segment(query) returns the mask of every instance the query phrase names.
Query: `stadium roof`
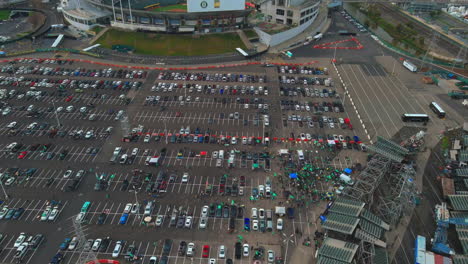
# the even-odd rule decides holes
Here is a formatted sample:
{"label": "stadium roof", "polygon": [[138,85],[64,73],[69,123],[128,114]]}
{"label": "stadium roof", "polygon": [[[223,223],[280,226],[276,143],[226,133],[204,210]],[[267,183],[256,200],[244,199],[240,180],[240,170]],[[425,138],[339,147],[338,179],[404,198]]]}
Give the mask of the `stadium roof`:
{"label": "stadium roof", "polygon": [[459,154],[459,161],[463,162],[467,162],[468,160],[468,150],[461,150]]}
{"label": "stadium roof", "polygon": [[361,218],[363,218],[388,231],[390,228],[390,226],[381,219],[375,215],[370,212],[370,211],[366,209],[365,208],[361,214]]}
{"label": "stadium roof", "polygon": [[[335,263],[339,264],[344,263],[351,263],[358,249],[358,245],[353,243],[343,241],[327,237],[324,241],[322,247],[318,251],[318,256],[319,260],[318,263]],[[324,261],[319,259],[324,258]]]}
{"label": "stadium roof", "polygon": [[375,248],[375,252],[374,261],[375,264],[389,264],[388,254],[386,250],[382,248]]}
{"label": "stadium roof", "polygon": [[468,147],[468,135],[464,135],[463,139],[463,143],[464,147]]}
{"label": "stadium roof", "polygon": [[468,195],[449,195],[448,197],[451,204],[455,211],[468,211]]}
{"label": "stadium roof", "polygon": [[359,222],[359,218],[331,212],[333,213],[329,213],[326,217],[326,221],[322,223],[322,228],[335,231],[346,234],[352,234],[357,226]]}
{"label": "stadium roof", "polygon": [[456,171],[456,176],[461,177],[468,177],[468,168],[462,168],[454,170]]}
{"label": "stadium roof", "polygon": [[468,264],[468,256],[466,255],[456,255],[452,257],[453,264]]}
{"label": "stadium roof", "polygon": [[364,207],[365,203],[358,201],[343,198],[339,197],[339,198],[335,200],[333,204],[329,210],[329,212],[333,212],[338,213],[345,215],[357,217],[359,216]]}
{"label": "stadium roof", "polygon": [[468,230],[466,229],[459,229],[457,226],[456,230],[458,237],[459,240],[462,246],[464,254],[468,254]]}

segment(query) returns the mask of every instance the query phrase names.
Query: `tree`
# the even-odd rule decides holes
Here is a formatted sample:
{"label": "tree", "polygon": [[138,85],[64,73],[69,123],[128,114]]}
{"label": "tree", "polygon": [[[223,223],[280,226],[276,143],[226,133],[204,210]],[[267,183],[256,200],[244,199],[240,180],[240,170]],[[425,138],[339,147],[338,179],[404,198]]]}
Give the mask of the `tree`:
{"label": "tree", "polygon": [[364,23],[364,26],[368,28],[369,28],[370,24],[370,22],[367,18]]}
{"label": "tree", "polygon": [[425,38],[422,36],[420,36],[418,40],[418,41],[421,46],[424,46],[425,42]]}
{"label": "tree", "polygon": [[396,31],[399,33],[402,33],[403,28],[402,24],[398,23],[396,27]]}

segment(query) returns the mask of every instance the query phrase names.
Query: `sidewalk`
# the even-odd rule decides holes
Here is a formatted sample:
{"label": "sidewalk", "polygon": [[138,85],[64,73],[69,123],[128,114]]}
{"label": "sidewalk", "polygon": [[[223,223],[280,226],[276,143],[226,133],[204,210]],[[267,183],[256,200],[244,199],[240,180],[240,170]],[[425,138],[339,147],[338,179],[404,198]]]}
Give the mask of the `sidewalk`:
{"label": "sidewalk", "polygon": [[238,30],[236,31],[239,36],[246,47],[248,50],[249,48],[249,50],[254,48],[253,44],[251,43],[245,34],[242,30]]}
{"label": "sidewalk", "polygon": [[269,49],[269,53],[279,53],[282,51],[287,50],[292,48],[291,46],[299,42],[302,43],[308,36],[315,35],[317,29],[320,25],[324,25],[323,26],[320,31],[322,33],[328,30],[328,29],[331,24],[331,20],[332,19],[328,18],[327,2],[325,1],[321,4],[319,12],[314,22],[305,30],[300,34],[280,44]]}

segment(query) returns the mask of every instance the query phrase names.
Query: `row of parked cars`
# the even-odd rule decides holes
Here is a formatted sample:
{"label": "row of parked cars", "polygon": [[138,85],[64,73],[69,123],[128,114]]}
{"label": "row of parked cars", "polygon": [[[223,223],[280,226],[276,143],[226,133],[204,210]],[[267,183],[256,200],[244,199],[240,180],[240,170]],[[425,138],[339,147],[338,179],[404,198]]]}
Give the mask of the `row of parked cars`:
{"label": "row of parked cars", "polygon": [[287,74],[287,73],[292,74],[297,74],[316,75],[328,75],[328,69],[326,68],[319,67],[299,66],[290,66],[286,65],[284,66],[279,66],[277,67],[278,73]]}
{"label": "row of parked cars", "polygon": [[320,85],[328,87],[333,86],[333,82],[332,78],[326,77],[328,78],[322,77],[309,77],[293,76],[289,76],[283,75],[278,77],[281,84],[293,84],[314,85]]}
{"label": "row of parked cars", "polygon": [[[17,238],[14,243],[13,248],[15,250],[14,257],[16,261],[21,262],[21,261],[26,255],[28,250],[34,250],[38,248],[45,238],[44,234],[29,235],[24,232],[22,232]],[[1,234],[0,235],[0,241],[2,241],[5,235]]]}
{"label": "row of parked cars", "polygon": [[269,93],[268,87],[264,86],[235,85],[231,85],[209,84],[192,84],[170,83],[160,83],[155,84],[151,89],[152,92],[164,92],[162,93],[171,92],[175,92],[180,91],[177,89],[189,89],[185,91],[187,91],[190,93],[196,92],[206,94],[219,94],[234,95],[238,94],[257,95],[268,95]]}
{"label": "row of parked cars", "polygon": [[[40,88],[57,88],[62,89],[59,91],[64,91],[65,88],[74,89],[75,92],[83,92],[84,89],[104,89],[121,90],[126,91],[132,89],[137,89],[142,86],[142,81],[132,81],[110,80],[90,80],[68,79],[51,79],[43,78],[45,79],[38,78],[19,76],[6,76],[0,75],[0,85],[9,86],[22,87],[26,87],[32,91],[36,91]],[[19,99],[21,93],[15,96]],[[9,97],[13,99],[13,96]]]}
{"label": "row of parked cars", "polygon": [[334,90],[329,88],[327,89],[323,89],[304,87],[280,87],[280,95],[283,96],[296,96],[324,98],[339,98],[339,94]]}
{"label": "row of parked cars", "polygon": [[330,102],[322,101],[324,102],[302,102],[290,100],[282,100],[280,101],[281,109],[284,110],[307,111],[308,112],[312,111],[317,112],[344,112],[344,108],[341,102],[340,101]]}
{"label": "row of parked cars", "polygon": [[367,32],[367,31],[364,26],[363,26],[358,22],[354,19],[353,19],[351,15],[350,15],[345,11],[344,10],[340,12],[343,16],[346,19],[351,23],[355,25],[359,30],[361,32]]}
{"label": "row of parked cars", "polygon": [[16,66],[9,64],[10,65],[5,65],[0,68],[2,73],[7,73],[19,75],[23,74],[28,75],[37,75],[60,76],[72,76],[79,77],[77,76],[88,77],[97,77],[116,78],[121,79],[146,78],[148,72],[140,70],[133,70],[121,69],[115,70],[111,68],[105,69],[88,69],[80,67],[73,69],[59,66],[55,67],[44,65],[34,65],[36,66],[31,65],[27,66],[27,65]]}
{"label": "row of parked cars", "polygon": [[159,80],[174,80],[197,81],[204,81],[227,82],[235,82],[262,83],[266,82],[266,75],[256,75],[227,73],[192,73],[170,72],[160,72],[157,78]]}

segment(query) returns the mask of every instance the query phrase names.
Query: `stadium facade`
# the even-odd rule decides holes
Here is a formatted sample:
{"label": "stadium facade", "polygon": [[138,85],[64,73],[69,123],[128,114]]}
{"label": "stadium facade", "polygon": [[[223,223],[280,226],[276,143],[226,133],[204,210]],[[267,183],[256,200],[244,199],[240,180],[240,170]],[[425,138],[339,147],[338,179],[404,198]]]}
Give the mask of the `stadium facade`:
{"label": "stadium facade", "polygon": [[245,27],[247,23],[247,17],[251,10],[245,8],[245,0],[62,0],[61,5],[64,18],[70,23],[80,29],[87,30],[98,24],[109,25],[118,28],[133,30],[174,33],[183,33],[198,32],[202,33],[217,32],[222,32]]}

